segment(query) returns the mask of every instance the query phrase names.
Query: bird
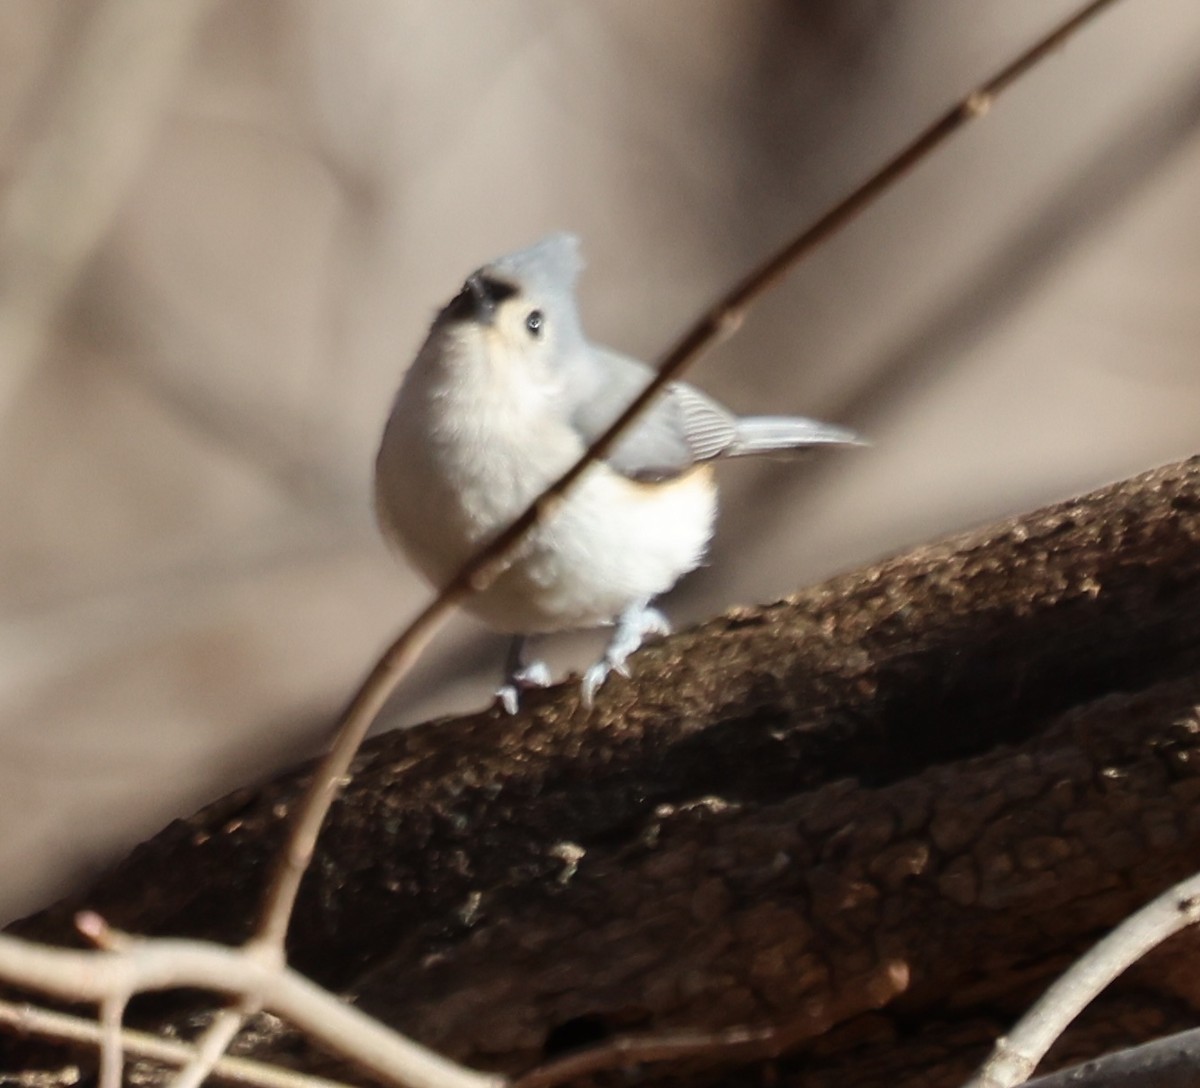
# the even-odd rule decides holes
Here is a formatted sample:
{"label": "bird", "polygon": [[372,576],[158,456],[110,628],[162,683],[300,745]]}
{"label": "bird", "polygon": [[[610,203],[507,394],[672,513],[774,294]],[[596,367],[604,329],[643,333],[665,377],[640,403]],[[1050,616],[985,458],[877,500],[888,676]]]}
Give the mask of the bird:
{"label": "bird", "polygon": [[[375,466],[375,507],[382,532],[436,588],[445,585],[470,557],[498,535],[583,455],[652,379],[654,371],[642,362],[589,341],[581,324],[575,288],[583,265],[577,236],[559,232],[477,268],[438,313],[398,389],[380,443]],[[589,466],[559,503],[526,535],[492,584],[466,598],[464,607],[510,640],[498,702],[511,715],[525,692],[552,682],[546,662],[529,657],[530,638],[567,630],[612,626],[603,656],[582,675],[582,700],[588,707],[612,672],[629,677],[628,660],[648,636],[670,634],[669,621],[652,602],[705,559],[718,509],[713,463],[726,458],[865,444],[851,429],[798,416],[738,416],[691,384],[672,380],[600,460]]]}

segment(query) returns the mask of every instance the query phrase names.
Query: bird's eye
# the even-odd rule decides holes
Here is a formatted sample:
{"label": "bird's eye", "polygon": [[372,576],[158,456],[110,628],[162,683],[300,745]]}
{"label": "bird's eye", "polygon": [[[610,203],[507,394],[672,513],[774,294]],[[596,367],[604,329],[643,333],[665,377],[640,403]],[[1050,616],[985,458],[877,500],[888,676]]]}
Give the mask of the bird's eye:
{"label": "bird's eye", "polygon": [[535,338],[540,338],[543,329],[544,321],[544,315],[541,310],[535,309],[528,314],[525,321],[526,327],[531,336]]}

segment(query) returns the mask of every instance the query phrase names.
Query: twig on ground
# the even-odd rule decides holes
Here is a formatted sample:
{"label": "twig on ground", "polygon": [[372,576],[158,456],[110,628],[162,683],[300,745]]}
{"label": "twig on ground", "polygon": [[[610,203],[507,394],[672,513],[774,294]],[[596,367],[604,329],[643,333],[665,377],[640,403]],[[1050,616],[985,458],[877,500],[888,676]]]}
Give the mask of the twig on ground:
{"label": "twig on ground", "polygon": [[965,1088],[1012,1088],[1027,1081],[1048,1050],[1085,1007],[1127,968],[1176,933],[1200,920],[1200,873],[1178,883],[1122,923],[1083,956],[1045,993],[1008,1036],[999,1038],[989,1059]]}
{"label": "twig on ground", "polygon": [[239,1004],[227,1006],[217,1011],[212,1021],[195,1044],[194,1052],[169,1083],[168,1088],[198,1088],[213,1071],[248,1019],[258,1011],[258,1003],[244,998]]}
{"label": "twig on ground", "polygon": [[[95,1020],[47,1010],[31,1005],[0,1001],[0,1026],[17,1033],[101,1046],[103,1029]],[[349,1088],[347,1084],[304,1074],[253,1060],[223,1056],[216,1063],[213,1073],[223,1079],[259,1088]],[[180,1067],[194,1059],[197,1050],[187,1043],[129,1029],[122,1029],[121,1040],[126,1053]]]}
{"label": "twig on ground", "polygon": [[405,1038],[287,967],[247,955],[246,950],[200,941],[127,937],[120,952],[82,951],[44,946],[0,934],[0,979],[24,989],[35,990],[63,1000],[101,1003],[119,995],[182,988],[196,988],[234,997],[260,995],[263,1007],[286,1019],[319,1043],[390,1083],[415,1088],[505,1088],[507,1078],[468,1070]]}
{"label": "twig on ground", "polygon": [[99,1021],[101,1030],[100,1047],[100,1071],[99,1082],[100,1088],[121,1088],[123,1079],[124,1061],[123,1043],[121,1035],[122,1022],[128,1001],[128,993],[117,993],[101,1002]]}
{"label": "twig on ground", "polygon": [[550,1088],[602,1072],[647,1063],[682,1060],[700,1057],[711,1060],[719,1058],[726,1060],[758,1058],[773,1054],[777,1033],[774,1028],[736,1028],[720,1032],[683,1032],[642,1037],[634,1036],[618,1037],[603,1044],[573,1053],[538,1067],[516,1079],[511,1088]]}
{"label": "twig on ground", "polygon": [[[810,1018],[793,1016],[783,1025],[744,1025],[716,1031],[684,1031],[621,1035],[543,1064],[516,1078],[510,1088],[551,1088],[601,1073],[628,1069],[637,1065],[698,1060],[709,1065],[760,1062],[779,1057],[816,1022],[827,1025],[834,1021],[829,1007],[824,1006]],[[909,968],[905,962],[894,960],[884,964],[875,976],[873,999],[881,1006],[905,991],[909,982]]]}

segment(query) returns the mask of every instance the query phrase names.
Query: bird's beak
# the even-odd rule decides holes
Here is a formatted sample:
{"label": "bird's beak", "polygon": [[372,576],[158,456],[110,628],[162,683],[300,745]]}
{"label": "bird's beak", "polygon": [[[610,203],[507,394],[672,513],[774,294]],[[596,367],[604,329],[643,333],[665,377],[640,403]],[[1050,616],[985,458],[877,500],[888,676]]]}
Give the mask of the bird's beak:
{"label": "bird's beak", "polygon": [[488,326],[494,323],[499,304],[517,294],[517,288],[511,284],[488,275],[481,270],[470,275],[459,293],[442,311],[441,319],[456,322],[470,322]]}
{"label": "bird's beak", "polygon": [[470,306],[470,313],[473,319],[483,325],[491,325],[494,321],[497,305],[496,292],[490,290],[490,283],[478,272],[474,272],[467,278],[464,288],[464,294],[469,296]]}

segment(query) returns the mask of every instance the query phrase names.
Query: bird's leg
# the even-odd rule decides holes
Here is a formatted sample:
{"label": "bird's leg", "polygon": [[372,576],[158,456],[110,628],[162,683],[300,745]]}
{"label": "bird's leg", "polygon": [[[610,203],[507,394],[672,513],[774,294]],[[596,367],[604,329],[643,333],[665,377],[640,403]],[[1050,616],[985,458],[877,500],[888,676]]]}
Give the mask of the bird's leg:
{"label": "bird's leg", "polygon": [[505,681],[496,692],[496,698],[507,714],[513,715],[517,712],[521,693],[532,688],[543,688],[549,686],[551,677],[547,664],[541,660],[527,661],[526,656],[528,636],[518,635],[511,639],[505,661]]}
{"label": "bird's leg", "polygon": [[642,644],[646,636],[651,634],[670,635],[670,624],[662,612],[649,606],[649,600],[642,600],[631,605],[622,612],[615,623],[614,631],[602,658],[586,671],[582,679],[582,699],[585,706],[590,706],[596,693],[613,670],[628,678],[627,660]]}

